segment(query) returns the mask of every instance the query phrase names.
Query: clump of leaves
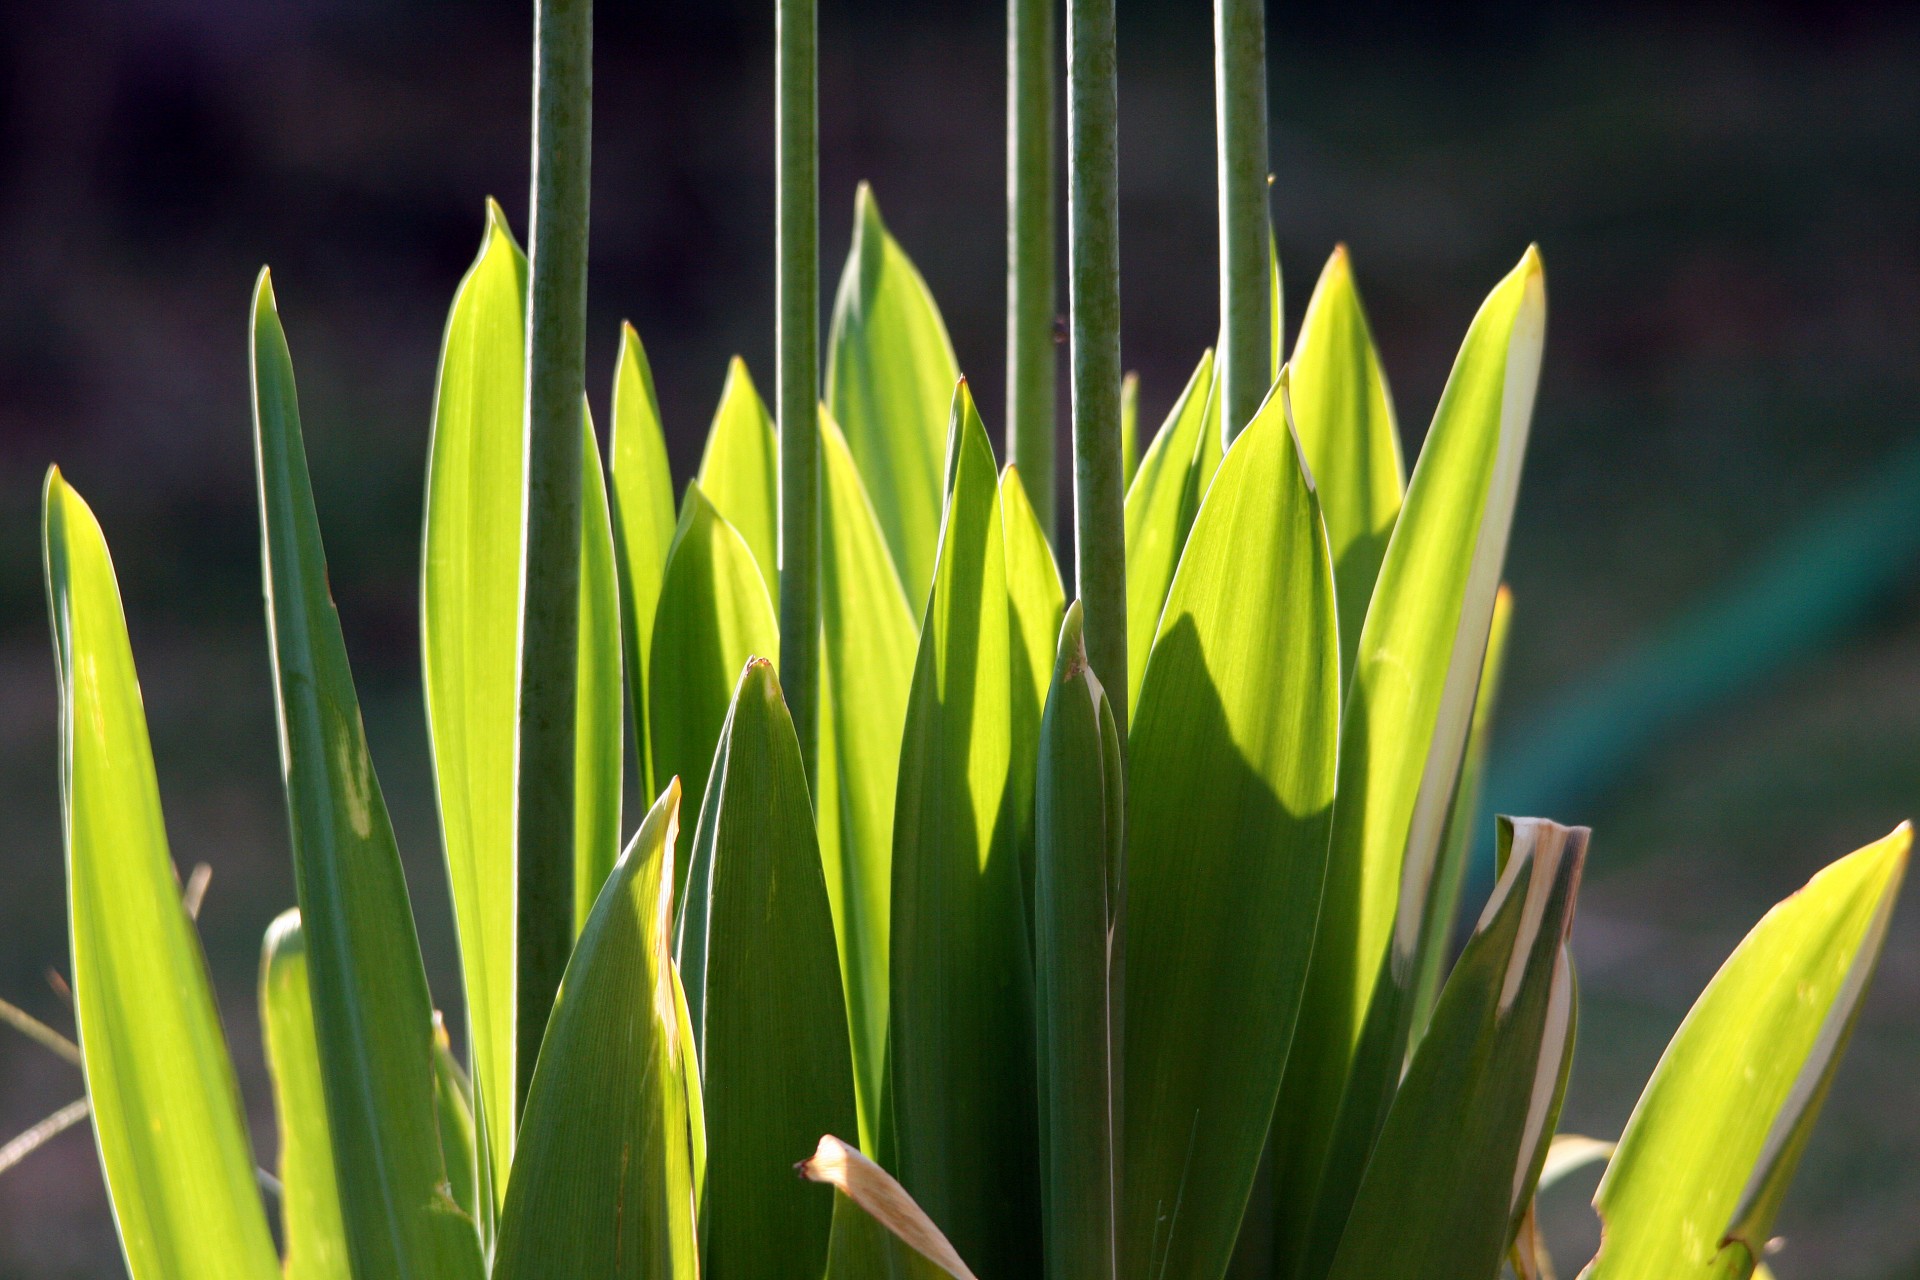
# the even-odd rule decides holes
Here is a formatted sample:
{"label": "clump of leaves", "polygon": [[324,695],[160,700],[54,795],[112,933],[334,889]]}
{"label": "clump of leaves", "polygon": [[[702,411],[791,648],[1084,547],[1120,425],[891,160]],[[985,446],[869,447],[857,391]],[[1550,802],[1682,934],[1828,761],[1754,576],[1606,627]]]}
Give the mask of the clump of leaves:
{"label": "clump of leaves", "polygon": [[[1454,928],[1511,602],[1499,585],[1545,339],[1545,271],[1530,248],[1473,317],[1411,477],[1347,253],[1335,250],[1284,365],[1276,264],[1238,282],[1220,357],[1205,352],[1104,527],[1092,486],[1122,466],[1120,386],[1106,427],[1078,413],[1081,586],[1102,537],[1125,570],[1115,611],[1067,597],[1048,527],[1014,466],[1001,467],[928,290],[863,188],[825,356],[824,402],[775,421],[741,362],[729,368],[698,472],[675,503],[651,372],[639,335],[621,330],[606,455],[576,393],[552,422],[538,414],[543,280],[494,206],[448,319],[435,404],[422,566],[423,673],[442,835],[460,942],[467,1048],[457,1060],[438,1022],[331,595],[285,330],[265,272],[252,301],[252,377],[265,584],[298,904],[268,931],[260,993],[280,1124],[277,1249],[194,930],[173,875],[132,655],[102,529],[58,470],[46,480],[45,552],[62,710],[62,771],[78,1047],[38,1023],[20,1025],[80,1063],[123,1248],[134,1277],[348,1277],[1060,1277],[1486,1278],[1548,1266],[1531,1214],[1536,1190],[1582,1160],[1609,1157],[1597,1202],[1608,1227],[1594,1277],[1742,1276],[1751,1272],[1858,1010],[1909,853],[1906,827],[1831,866],[1755,928],[1687,1017],[1617,1146],[1554,1135],[1578,1020],[1570,936],[1589,833],[1541,819],[1499,819],[1498,882],[1457,955]],[[535,543],[568,536],[564,661],[536,678]],[[565,780],[564,840],[528,826],[531,786]],[[557,422],[578,485],[556,498],[534,443]],[[1268,392],[1244,415],[1230,401],[1253,351]],[[783,5],[782,84],[812,53]],[[0,1153],[0,1168],[82,1114],[71,1107]],[[629,769],[652,804],[629,836],[619,803]],[[556,992],[537,981],[554,921],[566,939]],[[1075,51],[1073,93],[1099,93],[1100,59]],[[801,685],[780,679],[796,636],[811,646]],[[1118,339],[1078,316],[1075,345]],[[800,494],[818,518],[790,536]]]}

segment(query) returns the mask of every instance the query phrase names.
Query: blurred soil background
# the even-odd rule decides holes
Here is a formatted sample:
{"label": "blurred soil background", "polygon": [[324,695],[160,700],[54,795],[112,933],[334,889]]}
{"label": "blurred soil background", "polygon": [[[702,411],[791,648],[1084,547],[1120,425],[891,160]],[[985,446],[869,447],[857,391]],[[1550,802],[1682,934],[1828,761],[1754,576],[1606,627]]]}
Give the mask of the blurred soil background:
{"label": "blurred soil background", "polygon": [[[525,234],[530,7],[521,0],[77,0],[0,6],[0,980],[0,992],[61,1027],[72,1021],[46,974],[67,966],[52,684],[39,561],[38,490],[51,460],[92,500],[113,543],[142,674],[176,860],[214,868],[201,926],[262,1164],[275,1150],[253,990],[261,931],[293,899],[260,598],[243,322],[253,272],[271,262],[297,365],[331,571],[439,1002],[458,1008],[451,926],[432,813],[417,660],[417,537],[435,360],[446,304],[481,235],[483,197],[496,194]],[[1914,10],[1842,5],[1405,4],[1276,5],[1270,17],[1276,214],[1291,334],[1327,252],[1350,244],[1412,455],[1475,305],[1532,239],[1543,246],[1552,298],[1547,361],[1509,569],[1518,604],[1502,742],[1608,662],[1657,635],[1920,438],[1920,23]],[[1685,1008],[1746,928],[1821,865],[1920,810],[1920,574],[1906,573],[1847,634],[1726,703],[1667,729],[1563,817],[1597,829],[1578,928],[1584,1021],[1564,1128],[1613,1137]],[[766,388],[772,373],[771,5],[600,5],[589,388],[602,421],[619,319],[635,321],[652,355],[677,477],[690,475],[729,354],[742,353]],[[830,299],[862,177],[932,285],[996,436],[1001,430],[1004,16],[997,4],[895,5],[855,0],[822,5],[823,273]],[[1142,374],[1143,425],[1156,425],[1216,327],[1209,7],[1122,2],[1122,226],[1126,362]],[[1782,1280],[1920,1277],[1920,890],[1910,886],[1852,1048],[1779,1226]],[[90,1135],[77,1128],[0,1180],[0,1278],[108,1276],[121,1268]],[[79,1095],[73,1069],[0,1028],[0,1139]],[[1565,1275],[1597,1241],[1589,1175],[1550,1195],[1549,1232]]]}

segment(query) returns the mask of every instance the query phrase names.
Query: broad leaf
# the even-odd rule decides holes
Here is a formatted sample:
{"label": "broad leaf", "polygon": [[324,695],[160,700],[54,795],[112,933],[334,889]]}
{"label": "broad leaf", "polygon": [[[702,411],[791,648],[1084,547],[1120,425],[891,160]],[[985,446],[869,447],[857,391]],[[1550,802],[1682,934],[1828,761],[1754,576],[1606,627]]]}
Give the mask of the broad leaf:
{"label": "broad leaf", "polygon": [[649,658],[649,724],[656,777],[680,778],[689,812],[698,813],[714,752],[739,673],[751,656],[777,659],[778,633],[773,603],[746,541],[717,511],[698,483],[689,483],[666,564]]}
{"label": "broad leaf", "polygon": [[1892,834],[1834,863],[1767,914],[1736,949],[1686,1016],[1634,1110],[1594,1198],[1604,1226],[1601,1250],[1584,1275],[1597,1280],[1678,1280],[1683,1277],[1745,1277],[1753,1270],[1848,1041],[1878,958],[1909,857],[1911,830],[1905,823]]}
{"label": "broad leaf", "polygon": [[44,556],[60,698],[60,757],[75,1009],[97,1144],[123,1250],[133,1280],[257,1280],[277,1267],[234,1078],[197,937],[184,909],[171,862],[139,686],[108,548],[92,512],[55,469],[48,473],[44,495]]}
{"label": "broad leaf", "polygon": [[1124,875],[1124,802],[1120,740],[1110,703],[1087,663],[1079,602],[1067,610],[1040,737],[1036,794],[1037,862],[1035,877],[1035,986],[1042,1131],[1042,1189],[1048,1275],[1117,1278],[1116,1238],[1119,1212],[1120,1078],[1124,927],[1121,891]]}
{"label": "broad leaf", "polygon": [[835,422],[821,413],[821,591],[823,689],[816,799],[820,848],[835,925],[851,1030],[861,1143],[877,1151],[886,1089],[892,832],[901,740],[917,642],[916,626],[854,460]]}
{"label": "broad leaf", "polygon": [[1051,548],[1014,465],[1004,467],[999,485],[1012,639],[1009,653],[1011,673],[1010,793],[1015,845],[1022,873],[1025,916],[1031,921],[1034,856],[1034,784],[1040,723],[1047,696],[1065,604],[1064,592]]}
{"label": "broad leaf", "polygon": [[991,448],[964,382],[954,396],[950,498],[913,676],[900,762],[893,850],[891,981],[891,1080],[900,1180],[985,1274],[1006,1280],[1040,1271],[1031,973],[1009,793],[1012,634],[997,480]]}
{"label": "broad leaf", "polygon": [[826,1264],[833,1200],[792,1178],[788,1156],[825,1132],[849,1129],[856,1121],[852,1067],[833,927],[798,740],[770,663],[756,659],[743,672],[716,754],[680,922],[677,948],[698,1056],[706,1123],[707,1163],[700,1222],[703,1268],[716,1276],[820,1278]]}
{"label": "broad leaf", "polygon": [[1137,706],[1140,686],[1170,584],[1211,474],[1197,475],[1196,462],[1202,453],[1208,406],[1215,380],[1213,352],[1208,349],[1150,445],[1129,488],[1124,509],[1127,564],[1129,680],[1129,705]]}
{"label": "broad leaf", "polygon": [[309,959],[309,980],[336,1166],[354,1173],[340,1181],[341,1210],[355,1275],[467,1280],[482,1275],[477,1228],[449,1197],[434,1108],[431,1005],[399,856],[381,790],[375,778],[327,574],[302,440],[292,366],[268,276],[262,272],[253,307],[253,385],[268,617],[297,889]]}
{"label": "broad leaf", "polygon": [[1572,962],[1567,949],[1589,832],[1537,819],[1502,820],[1501,837],[1513,854],[1435,1010],[1433,1028],[1412,1059],[1375,1145],[1337,1253],[1329,1280],[1437,1280],[1496,1275],[1534,1190],[1562,1098],[1573,1045],[1576,1005]]}
{"label": "broad leaf", "polygon": [[647,681],[655,617],[667,555],[676,524],[667,454],[651,372],[643,346],[631,325],[623,325],[612,397],[611,504],[625,652],[627,700],[637,742],[637,770],[642,795],[657,795],[649,734]]}
{"label": "broad leaf", "polygon": [[1124,1191],[1121,1250],[1128,1276],[1218,1276],[1228,1263],[1288,1054],[1326,868],[1339,698],[1333,584],[1320,515],[1285,416],[1286,374],[1222,462],[1197,517],[1161,620],[1131,731],[1127,794],[1127,913]]}
{"label": "broad leaf", "polygon": [[699,486],[718,511],[736,528],[751,550],[764,579],[770,599],[778,600],[779,467],[776,426],[743,361],[737,356],[729,364],[718,407],[711,423],[698,475]]}
{"label": "broad leaf", "polygon": [[1301,448],[1314,479],[1325,517],[1334,565],[1340,625],[1343,678],[1351,681],[1362,628],[1405,486],[1404,469],[1390,394],[1354,282],[1344,245],[1335,248],[1311,297],[1291,361],[1293,407]]}
{"label": "broad leaf", "polygon": [[527,263],[498,206],[490,201],[483,246],[456,291],[443,339],[429,457],[422,558],[421,645],[424,690],[442,840],[459,938],[470,1057],[491,1142],[492,1182],[503,1189],[512,1148],[514,1080],[514,766],[524,449],[524,358]]}
{"label": "broad leaf", "polygon": [[944,446],[947,436],[948,410],[959,371],[944,324],[924,280],[884,225],[870,188],[864,182],[857,191],[852,244],[835,300],[826,358],[826,402],[841,428],[866,483],[909,600],[917,611],[925,602],[940,541]]}
{"label": "broad leaf", "polygon": [[1275,1130],[1274,1221],[1282,1273],[1311,1278],[1323,1274],[1404,1060],[1420,932],[1465,748],[1509,532],[1538,375],[1545,320],[1544,280],[1538,256],[1532,249],[1480,307],[1456,360],[1387,549],[1347,686],[1341,730],[1340,777],[1327,885],[1314,944],[1313,969]]}
{"label": "broad leaf", "polygon": [[260,985],[261,1022],[279,1132],[278,1179],[286,1280],[352,1280],[342,1220],[308,983],[306,947],[297,907],[281,914],[269,928],[264,941]]}
{"label": "broad leaf", "polygon": [[588,417],[583,424],[583,463],[576,715],[574,914],[575,930],[581,928],[620,849],[624,737],[620,603],[607,489],[593,424]]}
{"label": "broad leaf", "polygon": [[499,1280],[560,1277],[570,1280],[689,1280],[698,1275],[686,1089],[679,1072],[680,1047],[670,955],[674,851],[680,808],[679,787],[670,780],[605,884],[570,959],[546,1032],[528,1097],[503,1213],[493,1275]]}

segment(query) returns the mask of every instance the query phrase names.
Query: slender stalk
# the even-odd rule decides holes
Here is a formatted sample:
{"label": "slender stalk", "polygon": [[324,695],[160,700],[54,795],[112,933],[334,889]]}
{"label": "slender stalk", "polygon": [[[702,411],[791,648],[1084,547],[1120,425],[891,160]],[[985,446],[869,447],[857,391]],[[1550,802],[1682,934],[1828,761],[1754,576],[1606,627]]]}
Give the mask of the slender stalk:
{"label": "slender stalk", "polygon": [[1127,625],[1124,539],[1118,228],[1117,95],[1115,0],[1068,0],[1068,135],[1072,420],[1075,457],[1075,514],[1077,583],[1085,617],[1085,641],[1089,663],[1106,688],[1124,739],[1126,721]]}
{"label": "slender stalk", "polygon": [[1050,538],[1057,536],[1055,506],[1055,402],[1056,364],[1054,329],[1056,286],[1055,218],[1056,214],[1055,47],[1054,0],[1008,0],[1008,142],[1007,455],[1018,467],[1040,523]]}
{"label": "slender stalk", "polygon": [[536,32],[525,459],[526,463],[516,760],[516,1112],[523,1105],[550,1010],[570,951],[575,803],[575,736],[586,279],[591,115],[591,0],[535,0]]}
{"label": "slender stalk", "polygon": [[810,781],[816,776],[819,608],[818,581],[818,274],[817,77],[815,0],[777,0],[776,132],[777,136],[777,415],[780,432],[780,678]]}
{"label": "slender stalk", "polygon": [[1270,386],[1271,311],[1266,196],[1268,156],[1264,0],[1215,0],[1214,11],[1221,320],[1222,328],[1219,355],[1223,393],[1222,433],[1229,445],[1256,413]]}

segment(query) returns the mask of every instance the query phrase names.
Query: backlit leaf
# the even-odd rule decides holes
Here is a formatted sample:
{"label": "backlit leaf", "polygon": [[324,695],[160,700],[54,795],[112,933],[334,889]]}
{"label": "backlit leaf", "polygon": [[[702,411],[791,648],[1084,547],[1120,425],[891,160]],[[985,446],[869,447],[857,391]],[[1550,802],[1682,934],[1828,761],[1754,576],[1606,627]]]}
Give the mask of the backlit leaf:
{"label": "backlit leaf", "polygon": [[647,682],[655,617],[667,555],[676,525],[665,442],[650,367],[641,341],[632,326],[623,324],[612,398],[611,504],[626,664],[626,688],[631,720],[636,727],[640,789],[643,795],[657,795],[649,733]]}
{"label": "backlit leaf", "polygon": [[777,438],[773,420],[742,359],[735,357],[729,364],[721,398],[710,427],[698,475],[698,483],[708,499],[744,539],[762,573],[770,599],[778,599],[779,472]]}
{"label": "backlit leaf", "polygon": [[1065,605],[1064,592],[1050,546],[1015,467],[1010,464],[1001,472],[1000,489],[1007,586],[1013,641],[1009,653],[1011,673],[1010,795],[1015,845],[1022,872],[1025,915],[1031,921],[1034,856],[1034,784],[1040,723],[1048,692]]}
{"label": "backlit leaf", "polygon": [[279,1132],[278,1179],[286,1280],[352,1280],[341,1216],[308,984],[306,948],[297,907],[284,912],[270,926],[264,940],[260,986],[261,1022]]}
{"label": "backlit leaf", "polygon": [[576,930],[583,925],[601,886],[620,850],[624,736],[620,604],[607,487],[591,417],[583,422],[580,584],[576,711],[574,918]]}

